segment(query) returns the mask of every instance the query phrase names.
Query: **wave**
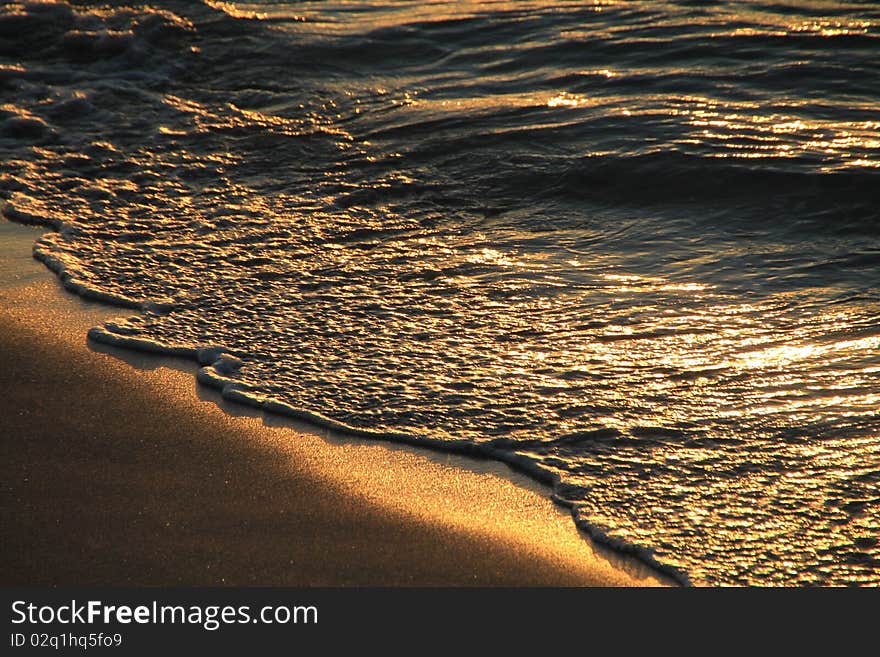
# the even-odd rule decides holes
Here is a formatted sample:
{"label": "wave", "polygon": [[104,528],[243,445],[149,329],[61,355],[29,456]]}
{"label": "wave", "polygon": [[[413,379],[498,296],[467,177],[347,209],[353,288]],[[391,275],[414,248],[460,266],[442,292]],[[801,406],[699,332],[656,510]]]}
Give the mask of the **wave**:
{"label": "wave", "polygon": [[[877,260],[876,253],[876,124],[871,113],[874,17],[841,7],[818,18],[805,9],[764,7],[732,18],[726,5],[632,3],[604,8],[531,2],[508,10],[490,3],[361,7],[340,20],[334,4],[266,6],[265,11],[166,1],[152,7],[9,4],[0,14],[0,82],[13,100],[0,108],[0,188],[7,218],[52,226],[34,251],[75,293],[141,311],[91,331],[92,340],[199,360],[199,380],[234,400],[357,435],[423,444],[501,460],[554,486],[554,495],[596,539],[624,548],[680,579],[703,583],[830,583],[876,581],[874,544],[861,540],[878,526],[868,487],[876,476]],[[793,566],[784,571],[773,554],[784,547]]]}

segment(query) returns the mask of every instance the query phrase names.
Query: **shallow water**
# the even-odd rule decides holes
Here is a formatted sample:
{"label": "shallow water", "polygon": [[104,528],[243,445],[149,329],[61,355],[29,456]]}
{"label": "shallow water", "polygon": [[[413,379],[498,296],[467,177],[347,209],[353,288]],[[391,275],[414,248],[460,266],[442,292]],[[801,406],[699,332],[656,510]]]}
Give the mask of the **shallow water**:
{"label": "shallow water", "polygon": [[699,584],[880,584],[880,449],[878,175],[880,139],[877,8],[870,3],[548,2],[399,3],[384,8],[365,3],[158,3],[151,9],[9,4],[0,9],[0,156],[6,217],[57,227],[37,245],[37,253],[79,293],[146,310],[142,316],[107,324],[92,337],[142,348],[159,345],[202,357],[202,380],[226,387],[229,397],[318,413],[332,423],[478,450],[545,473],[582,525],[645,552]]}

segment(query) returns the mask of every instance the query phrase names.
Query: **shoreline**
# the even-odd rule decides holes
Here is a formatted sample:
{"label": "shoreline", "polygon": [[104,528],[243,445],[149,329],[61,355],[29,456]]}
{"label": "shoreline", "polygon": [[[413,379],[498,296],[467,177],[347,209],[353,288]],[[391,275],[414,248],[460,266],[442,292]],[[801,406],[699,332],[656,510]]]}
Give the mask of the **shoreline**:
{"label": "shoreline", "polygon": [[637,585],[674,584],[638,560],[596,545],[578,531],[568,512],[553,504],[546,488],[500,463],[392,443],[348,437],[224,400],[218,392],[195,384],[196,363],[86,343],[86,330],[102,320],[128,311],[85,301],[63,291],[55,276],[26,253],[9,254],[40,233],[4,220],[0,274],[0,353],[12,367],[4,374],[7,436],[27,436],[26,447],[7,438],[3,446],[9,504],[2,509],[6,550],[3,584],[365,585]]}

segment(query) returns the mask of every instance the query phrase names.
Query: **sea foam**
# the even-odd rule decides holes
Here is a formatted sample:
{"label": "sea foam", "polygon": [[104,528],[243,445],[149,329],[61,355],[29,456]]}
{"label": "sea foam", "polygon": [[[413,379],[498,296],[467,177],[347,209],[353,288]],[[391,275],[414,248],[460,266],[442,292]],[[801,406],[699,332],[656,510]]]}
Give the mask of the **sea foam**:
{"label": "sea foam", "polygon": [[267,7],[268,20],[200,4],[163,0],[148,7],[10,4],[0,9],[0,82],[9,101],[0,108],[0,191],[6,218],[50,227],[33,251],[74,293],[139,312],[90,330],[92,341],[198,361],[198,379],[234,401],[367,438],[401,441],[498,459],[546,483],[585,531],[686,581],[711,584],[847,584],[880,582],[878,471],[878,293],[876,147],[876,12],[845,8],[819,18],[769,8],[733,19],[724,7],[639,3],[603,7],[533,3],[526,12],[485,4],[366,6],[336,22],[333,3]]}

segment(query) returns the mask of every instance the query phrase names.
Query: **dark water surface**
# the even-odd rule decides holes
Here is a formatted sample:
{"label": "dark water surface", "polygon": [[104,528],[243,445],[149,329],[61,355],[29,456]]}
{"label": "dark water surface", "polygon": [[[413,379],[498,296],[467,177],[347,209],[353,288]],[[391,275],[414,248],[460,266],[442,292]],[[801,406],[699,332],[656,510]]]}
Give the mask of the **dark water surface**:
{"label": "dark water surface", "polygon": [[227,396],[294,412],[305,409],[341,425],[472,448],[539,471],[556,480],[556,496],[572,505],[579,523],[642,550],[700,584],[880,584],[880,240],[880,8],[869,2],[420,2],[198,3],[161,0],[148,8],[74,3],[5,5],[0,9],[0,189],[8,218],[54,225],[36,253],[79,292],[147,311],[92,332],[97,340],[199,355],[203,380],[226,387]]}

